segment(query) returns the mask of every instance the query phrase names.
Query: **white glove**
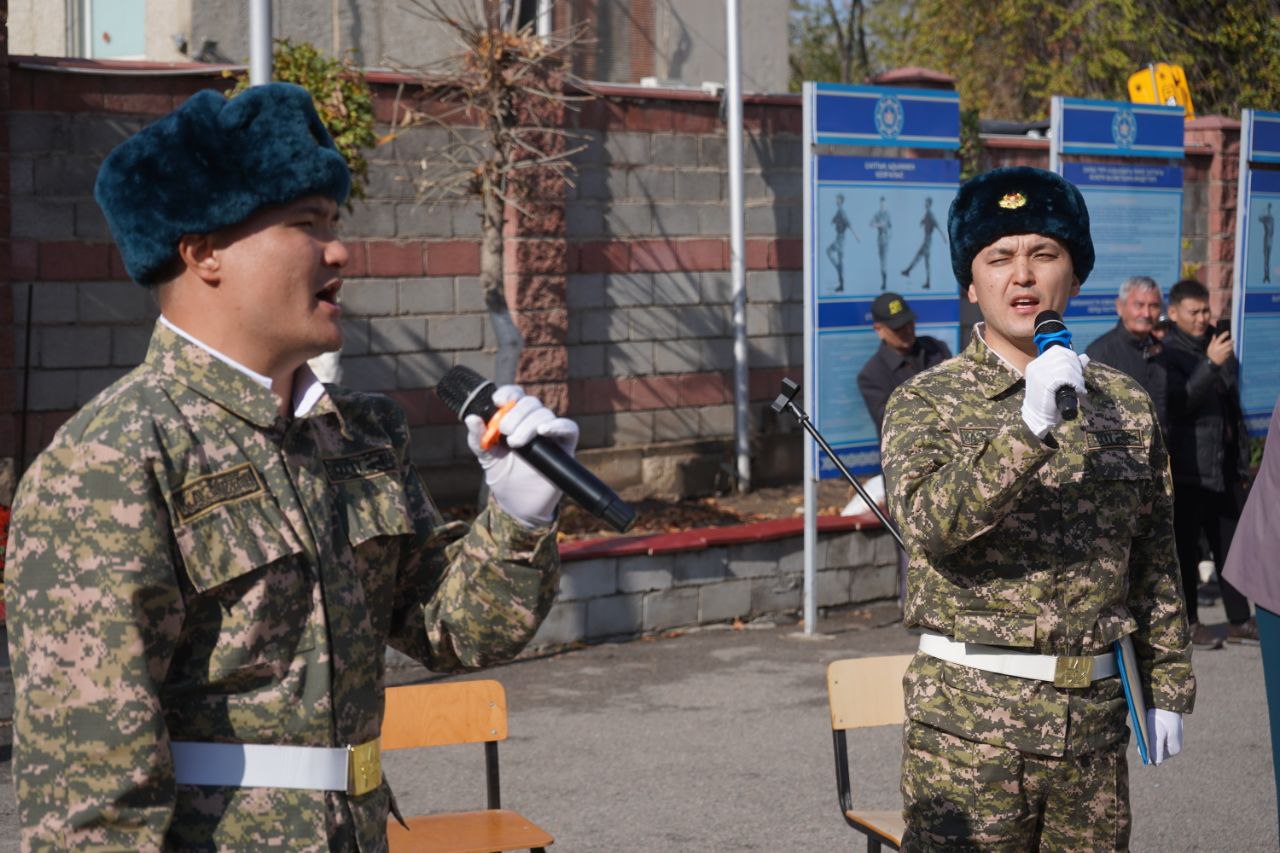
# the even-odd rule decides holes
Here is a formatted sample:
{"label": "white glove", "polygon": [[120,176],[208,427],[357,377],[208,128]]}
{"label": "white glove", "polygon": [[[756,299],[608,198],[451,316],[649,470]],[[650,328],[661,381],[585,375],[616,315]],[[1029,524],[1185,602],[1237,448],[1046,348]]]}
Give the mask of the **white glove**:
{"label": "white glove", "polygon": [[468,415],[464,421],[468,431],[467,442],[485,472],[485,479],[495,500],[511,516],[530,527],[545,526],[553,520],[562,492],[511,449],[525,446],[536,436],[544,436],[553,440],[572,457],[579,438],[579,428],[573,420],[557,417],[535,397],[526,395],[518,385],[504,385],[493,393],[493,402],[500,407],[515,400],[515,405],[501,416],[499,430],[504,439],[487,450],[481,448],[481,441],[486,429],[485,421],[477,415]]}
{"label": "white glove", "polygon": [[1148,745],[1148,756],[1153,764],[1157,764],[1179,753],[1182,747],[1183,731],[1182,714],[1153,707],[1147,710],[1147,728],[1150,741]]}
{"label": "white glove", "polygon": [[1089,357],[1060,346],[1053,346],[1030,362],[1024,373],[1026,387],[1022,409],[1022,417],[1027,426],[1042,440],[1050,430],[1060,425],[1062,420],[1055,401],[1055,394],[1058,388],[1069,385],[1076,389],[1077,398],[1083,398],[1086,393],[1083,375],[1084,367],[1089,363]]}

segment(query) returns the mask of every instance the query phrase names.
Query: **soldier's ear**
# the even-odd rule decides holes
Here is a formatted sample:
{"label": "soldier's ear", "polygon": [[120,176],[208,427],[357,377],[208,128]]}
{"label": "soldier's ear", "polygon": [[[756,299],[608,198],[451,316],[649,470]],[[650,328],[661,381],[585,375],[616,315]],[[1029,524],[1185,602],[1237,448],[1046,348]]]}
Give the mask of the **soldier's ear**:
{"label": "soldier's ear", "polygon": [[1078,296],[1081,288],[1081,282],[1077,276],[1073,275],[1072,283],[1070,293],[1071,298]]}
{"label": "soldier's ear", "polygon": [[966,289],[968,300],[971,304],[978,304],[976,293],[975,285],[971,282]]}
{"label": "soldier's ear", "polygon": [[179,239],[178,252],[183,268],[207,284],[216,285],[220,280],[220,262],[213,235],[205,234],[188,234]]}

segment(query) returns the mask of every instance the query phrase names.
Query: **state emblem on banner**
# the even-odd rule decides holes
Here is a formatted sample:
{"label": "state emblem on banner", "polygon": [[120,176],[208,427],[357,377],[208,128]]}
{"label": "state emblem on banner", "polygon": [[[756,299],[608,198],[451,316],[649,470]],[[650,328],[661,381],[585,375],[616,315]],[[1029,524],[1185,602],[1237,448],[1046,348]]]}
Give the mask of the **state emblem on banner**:
{"label": "state emblem on banner", "polygon": [[876,129],[882,138],[889,139],[896,138],[900,133],[903,127],[904,117],[902,106],[898,98],[891,95],[886,95],[879,98],[876,104],[874,117]]}
{"label": "state emblem on banner", "polygon": [[1120,148],[1130,148],[1136,139],[1137,131],[1137,121],[1135,115],[1129,109],[1120,109],[1114,115],[1111,129],[1114,142]]}

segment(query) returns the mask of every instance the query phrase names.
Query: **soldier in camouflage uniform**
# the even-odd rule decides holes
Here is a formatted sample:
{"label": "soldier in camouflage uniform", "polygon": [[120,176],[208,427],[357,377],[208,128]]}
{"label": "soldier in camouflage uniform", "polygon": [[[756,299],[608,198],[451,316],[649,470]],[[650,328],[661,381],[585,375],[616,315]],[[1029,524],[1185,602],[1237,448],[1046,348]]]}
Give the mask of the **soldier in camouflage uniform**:
{"label": "soldier in camouflage uniform", "polygon": [[[319,384],[304,361],[342,342],[335,296],[348,252],[333,232],[350,177],[303,89],[273,83],[228,100],[204,91],[115,150],[103,165],[96,190],[133,278],[154,288],[162,311],[144,363],[89,403],[63,427],[23,479],[15,504],[9,554],[8,614],[16,689],[14,771],[24,848],[384,850],[392,794],[377,761],[387,643],[438,671],[471,670],[514,656],[529,639],[553,602],[559,567],[553,520],[558,492],[503,449],[482,453],[494,498],[473,525],[443,522],[411,462],[407,418],[391,399]],[[572,448],[577,428],[509,385],[501,397],[520,400],[501,426],[514,445],[538,432]],[[325,760],[327,783],[296,771],[288,785],[253,783],[264,762],[271,779],[309,755]]]}
{"label": "soldier in camouflage uniform", "polygon": [[[1126,704],[1109,646],[1130,635],[1139,662],[1154,757],[1158,762],[1181,749],[1181,715],[1192,710],[1195,688],[1173,539],[1169,466],[1151,401],[1135,380],[1057,346],[1036,357],[1033,320],[1042,309],[1062,312],[1094,264],[1086,209],[1078,190],[1053,173],[1021,167],[988,172],[961,187],[948,218],[954,271],[963,289],[984,315],[964,353],[901,385],[887,404],[883,461],[892,512],[900,521],[910,558],[905,624],[924,629],[920,649],[907,671],[902,784],[906,828],[902,849],[1110,850],[1127,848],[1129,833]],[[1059,385],[1073,385],[1081,401],[1079,419],[1064,421],[1053,402]]]}

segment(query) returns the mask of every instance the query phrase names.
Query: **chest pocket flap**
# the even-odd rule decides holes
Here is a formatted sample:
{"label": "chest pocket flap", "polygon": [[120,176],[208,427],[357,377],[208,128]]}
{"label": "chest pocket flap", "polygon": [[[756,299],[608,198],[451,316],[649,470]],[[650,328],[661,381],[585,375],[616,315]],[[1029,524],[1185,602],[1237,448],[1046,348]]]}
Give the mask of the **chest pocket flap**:
{"label": "chest pocket flap", "polygon": [[377,537],[407,535],[413,532],[406,501],[405,491],[393,451],[389,448],[378,448],[362,453],[324,460],[327,477],[338,489],[342,506],[340,510],[345,519],[349,543],[354,547]]}
{"label": "chest pocket flap", "polygon": [[1152,473],[1145,447],[1105,446],[1095,449],[1090,449],[1087,454],[1086,469],[1086,477],[1107,480],[1150,480]]}
{"label": "chest pocket flap", "polygon": [[264,489],[204,509],[176,528],[174,532],[191,583],[198,592],[204,592],[287,556],[300,553],[302,549],[276,504]]}

